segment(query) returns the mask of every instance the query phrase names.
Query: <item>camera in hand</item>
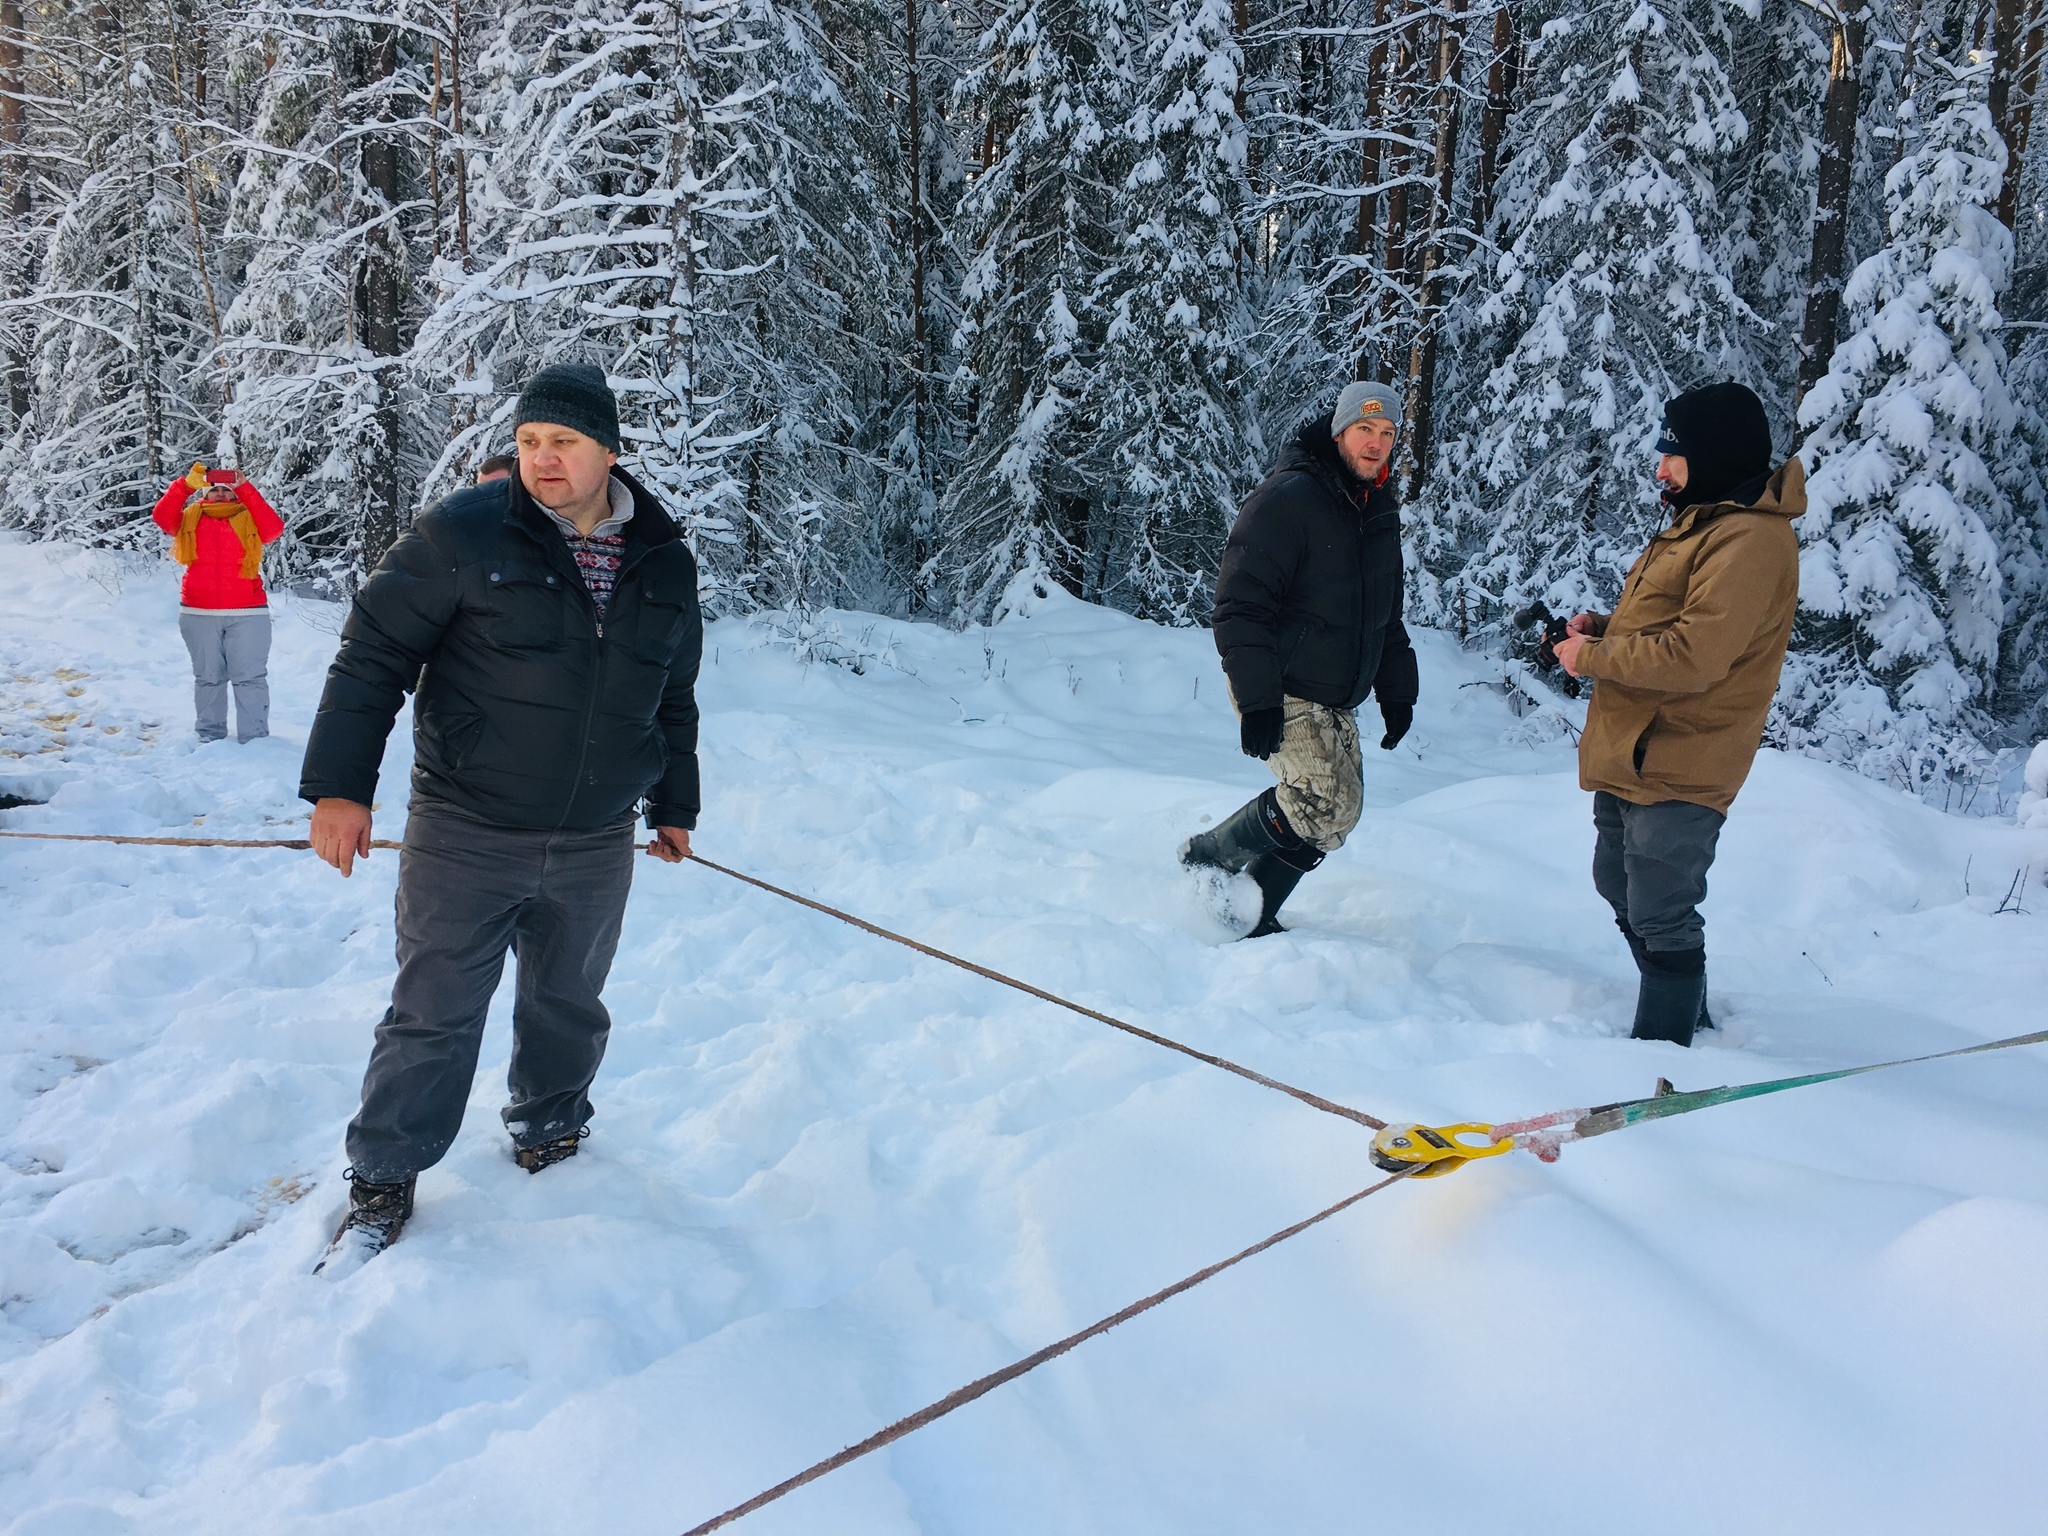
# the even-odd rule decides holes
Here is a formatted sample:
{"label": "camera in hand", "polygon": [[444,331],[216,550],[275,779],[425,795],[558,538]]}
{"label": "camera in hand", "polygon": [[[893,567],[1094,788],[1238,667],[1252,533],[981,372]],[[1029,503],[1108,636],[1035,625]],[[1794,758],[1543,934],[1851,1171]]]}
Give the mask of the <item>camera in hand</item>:
{"label": "camera in hand", "polygon": [[[1513,615],[1512,626],[1517,633],[1525,632],[1537,625],[1541,625],[1541,637],[1533,656],[1539,673],[1547,674],[1560,667],[1554,646],[1568,636],[1568,621],[1554,614],[1543,601],[1538,600]],[[1580,680],[1566,672],[1559,686],[1567,697],[1577,698],[1580,692]]]}

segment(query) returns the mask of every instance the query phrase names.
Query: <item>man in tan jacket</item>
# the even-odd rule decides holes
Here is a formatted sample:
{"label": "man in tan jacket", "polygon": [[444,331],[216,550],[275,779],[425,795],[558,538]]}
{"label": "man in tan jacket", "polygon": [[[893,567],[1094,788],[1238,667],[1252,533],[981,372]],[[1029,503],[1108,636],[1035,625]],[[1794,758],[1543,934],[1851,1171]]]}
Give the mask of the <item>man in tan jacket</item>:
{"label": "man in tan jacket", "polygon": [[1704,927],[1697,910],[1725,815],[1750,770],[1780,674],[1798,599],[1798,542],[1791,523],[1806,510],[1803,467],[1796,457],[1772,472],[1769,428],[1760,400],[1740,384],[1723,383],[1680,394],[1666,406],[1657,475],[1673,519],[1632,566],[1613,614],[1580,613],[1555,649],[1567,672],[1596,681],[1580,749],[1580,785],[1595,794],[1594,880],[1635,955],[1642,980],[1632,1037],[1690,1044],[1696,1027],[1713,1027],[1706,1011]]}

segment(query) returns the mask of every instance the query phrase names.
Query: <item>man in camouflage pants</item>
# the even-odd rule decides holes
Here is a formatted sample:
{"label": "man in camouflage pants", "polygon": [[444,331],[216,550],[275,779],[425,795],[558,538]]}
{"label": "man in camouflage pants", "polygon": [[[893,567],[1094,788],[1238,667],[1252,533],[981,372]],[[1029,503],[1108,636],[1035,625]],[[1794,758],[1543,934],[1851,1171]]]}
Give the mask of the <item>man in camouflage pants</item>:
{"label": "man in camouflage pants", "polygon": [[1363,779],[1356,710],[1368,694],[1376,694],[1385,726],[1381,747],[1390,751],[1411,726],[1419,687],[1416,659],[1400,615],[1403,590],[1398,501],[1390,483],[1391,455],[1401,423],[1399,396],[1384,384],[1347,385],[1332,416],[1305,421],[1271,473],[1247,498],[1229,535],[1218,579],[1212,627],[1239,718],[1243,751],[1266,761],[1279,783],[1181,847],[1182,864],[1250,872],[1262,891],[1261,917],[1248,937],[1281,932],[1276,913],[1304,875],[1344,842],[1362,813]]}

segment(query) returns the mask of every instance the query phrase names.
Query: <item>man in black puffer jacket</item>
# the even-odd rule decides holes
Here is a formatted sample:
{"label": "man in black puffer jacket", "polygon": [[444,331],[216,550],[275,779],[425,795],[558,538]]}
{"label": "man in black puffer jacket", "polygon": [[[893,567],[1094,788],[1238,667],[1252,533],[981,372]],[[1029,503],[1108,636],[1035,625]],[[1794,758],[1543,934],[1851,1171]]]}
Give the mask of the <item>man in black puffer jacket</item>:
{"label": "man in black puffer jacket", "polygon": [[336,1242],[353,1230],[371,1253],[390,1243],[410,1212],[415,1176],[444,1156],[462,1121],[490,999],[509,947],[519,959],[507,1121],[519,1165],[534,1173],[576,1152],[611,1022],[599,997],[617,944],[630,882],[634,814],[642,805],[655,836],[647,851],[672,863],[686,857],[699,806],[695,685],[703,646],[695,559],[660,502],[619,468],[617,403],[598,368],[570,364],[543,369],[521,395],[516,414],[517,473],[455,494],[418,518],[357,593],[308,743],[300,793],[314,804],[312,845],[345,876],[370,847],[371,812],[384,745],[406,691],[415,689],[415,761],[397,897],[398,976],[366,1070],[361,1107],[348,1129],[352,1209]]}
{"label": "man in black puffer jacket", "polygon": [[1275,468],[1246,500],[1229,535],[1217,583],[1212,629],[1241,725],[1242,750],[1267,762],[1280,783],[1182,847],[1182,863],[1249,871],[1262,890],[1262,912],[1249,937],[1282,931],[1276,913],[1306,872],[1343,843],[1362,813],[1363,783],[1356,710],[1369,693],[1377,696],[1385,727],[1380,746],[1391,751],[1410,727],[1418,691],[1417,661],[1401,618],[1403,587],[1398,504],[1388,478],[1401,419],[1399,396],[1384,384],[1347,385],[1332,416],[1305,421]]}

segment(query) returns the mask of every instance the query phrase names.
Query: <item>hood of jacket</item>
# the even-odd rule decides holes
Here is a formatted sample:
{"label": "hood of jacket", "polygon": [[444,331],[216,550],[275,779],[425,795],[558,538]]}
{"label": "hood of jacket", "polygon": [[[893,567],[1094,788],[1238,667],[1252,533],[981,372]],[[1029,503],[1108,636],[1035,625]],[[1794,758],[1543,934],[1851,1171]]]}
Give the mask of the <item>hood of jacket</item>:
{"label": "hood of jacket", "polygon": [[1359,508],[1369,527],[1376,526],[1384,519],[1398,519],[1399,502],[1391,480],[1391,461],[1377,481],[1369,483],[1360,479],[1345,463],[1329,430],[1328,414],[1316,412],[1303,421],[1283,449],[1273,472],[1309,473],[1325,483],[1340,500]]}
{"label": "hood of jacket", "polygon": [[1709,502],[1695,502],[1681,510],[1660,537],[1678,537],[1708,521],[1731,513],[1744,512],[1795,520],[1808,510],[1804,463],[1795,456],[1775,470],[1733,490],[1725,499]]}

